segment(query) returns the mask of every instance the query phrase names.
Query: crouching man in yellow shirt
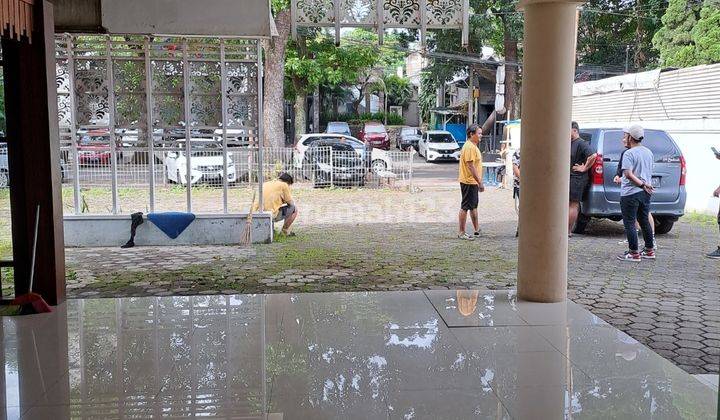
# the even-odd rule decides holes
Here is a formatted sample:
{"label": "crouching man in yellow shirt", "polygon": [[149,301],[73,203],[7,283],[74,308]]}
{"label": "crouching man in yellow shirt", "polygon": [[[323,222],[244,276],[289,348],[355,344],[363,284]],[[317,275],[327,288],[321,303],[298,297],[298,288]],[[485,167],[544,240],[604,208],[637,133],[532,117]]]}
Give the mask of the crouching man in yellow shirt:
{"label": "crouching man in yellow shirt", "polygon": [[[288,236],[295,236],[295,233],[290,231],[291,226],[297,217],[298,211],[291,194],[290,186],[294,183],[293,177],[287,173],[281,173],[277,180],[268,181],[263,184],[263,203],[264,211],[272,211],[274,222],[284,221],[282,229],[282,233]],[[259,206],[255,205],[256,211]]]}

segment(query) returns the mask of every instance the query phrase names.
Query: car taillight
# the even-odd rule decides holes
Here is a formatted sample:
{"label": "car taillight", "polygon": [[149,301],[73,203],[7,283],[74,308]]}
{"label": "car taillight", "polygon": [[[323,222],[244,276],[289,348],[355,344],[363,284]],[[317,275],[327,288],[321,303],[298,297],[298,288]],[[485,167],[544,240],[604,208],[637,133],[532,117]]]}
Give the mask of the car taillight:
{"label": "car taillight", "polygon": [[679,184],[680,186],[684,186],[686,183],[686,179],[687,167],[686,162],[684,156],[681,155],[680,158],[681,170],[681,174]]}
{"label": "car taillight", "polygon": [[604,185],[604,168],[603,157],[601,154],[597,154],[597,156],[592,168],[592,181],[593,185]]}

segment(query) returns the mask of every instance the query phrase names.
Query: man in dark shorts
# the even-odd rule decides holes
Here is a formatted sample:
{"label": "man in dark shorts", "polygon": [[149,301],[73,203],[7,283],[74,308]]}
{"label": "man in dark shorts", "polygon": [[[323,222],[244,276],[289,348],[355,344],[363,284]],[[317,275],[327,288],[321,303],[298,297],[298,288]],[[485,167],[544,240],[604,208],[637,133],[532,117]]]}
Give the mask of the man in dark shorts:
{"label": "man in dark shorts", "polygon": [[[459,166],[459,180],[462,194],[461,209],[459,213],[459,231],[458,238],[465,240],[474,240],[474,238],[480,236],[480,232],[477,209],[479,201],[479,192],[484,192],[484,186],[482,182],[482,157],[478,145],[481,135],[481,129],[475,123],[468,128],[467,133],[468,138],[461,151]],[[467,214],[469,210],[471,215],[471,219],[474,229],[472,237],[465,232],[467,220]]]}
{"label": "man in dark shorts", "polygon": [[591,148],[589,143],[581,138],[580,136],[578,123],[573,121],[571,125],[571,147],[570,164],[571,168],[570,175],[569,212],[568,231],[568,235],[570,236],[579,216],[580,206],[584,193],[589,181],[588,171],[592,168],[597,155]]}
{"label": "man in dark shorts", "polygon": [[[707,257],[713,259],[720,259],[720,244],[717,249],[713,252],[707,254]],[[713,193],[714,197],[720,197],[720,185]],[[717,219],[718,225],[720,228],[720,209],[719,208]],[[719,153],[714,150],[716,158],[720,160],[720,153]]]}

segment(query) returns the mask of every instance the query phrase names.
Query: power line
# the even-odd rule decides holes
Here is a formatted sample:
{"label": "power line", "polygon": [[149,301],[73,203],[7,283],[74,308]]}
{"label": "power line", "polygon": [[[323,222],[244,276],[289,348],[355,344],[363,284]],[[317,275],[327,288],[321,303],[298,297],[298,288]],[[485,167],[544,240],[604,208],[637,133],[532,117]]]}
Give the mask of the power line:
{"label": "power line", "polygon": [[[380,45],[375,44],[361,40],[348,39],[344,39],[344,41],[357,45],[376,47],[383,49],[398,51],[409,53],[418,53],[425,57],[429,57],[442,62],[449,63],[453,63],[458,65],[481,64],[494,66],[507,65],[522,68],[522,63],[518,62],[510,62],[502,60],[485,60],[468,56],[466,52],[454,51],[447,52],[445,51],[430,51],[426,50],[405,48],[400,46],[391,46],[386,44]],[[624,67],[619,65],[615,66],[606,64],[597,63],[583,62],[582,66],[592,66],[597,71],[603,71],[609,73],[615,73],[624,71]]]}

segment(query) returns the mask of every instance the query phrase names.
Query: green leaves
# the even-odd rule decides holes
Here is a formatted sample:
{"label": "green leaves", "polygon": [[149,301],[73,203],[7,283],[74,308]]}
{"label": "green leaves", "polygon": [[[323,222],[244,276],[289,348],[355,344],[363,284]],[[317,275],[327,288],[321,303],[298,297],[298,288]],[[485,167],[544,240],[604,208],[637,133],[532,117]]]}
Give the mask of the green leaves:
{"label": "green leaves", "polygon": [[663,26],[654,36],[653,43],[660,52],[661,61],[663,65],[668,66],[685,67],[720,62],[720,3],[716,0],[706,0],[702,5],[698,2],[685,0],[670,0],[667,10],[662,19]]}
{"label": "green leaves", "polygon": [[408,105],[413,93],[411,84],[408,79],[402,78],[395,75],[391,75],[384,78],[385,87],[388,95],[388,105],[397,106],[404,106]]}
{"label": "green leaves", "polygon": [[376,65],[380,58],[379,49],[372,45],[346,43],[337,48],[330,37],[318,34],[310,38],[301,38],[296,42],[291,42],[287,51],[286,64],[286,73],[294,82],[294,88],[301,91],[308,92],[320,85],[327,85],[334,86],[355,83],[358,79],[359,75],[362,70]]}
{"label": "green leaves", "polygon": [[693,29],[692,33],[692,37],[695,43],[695,57],[697,62],[707,64],[720,62],[720,2],[716,2],[706,1],[700,13],[700,18],[697,24]]}

